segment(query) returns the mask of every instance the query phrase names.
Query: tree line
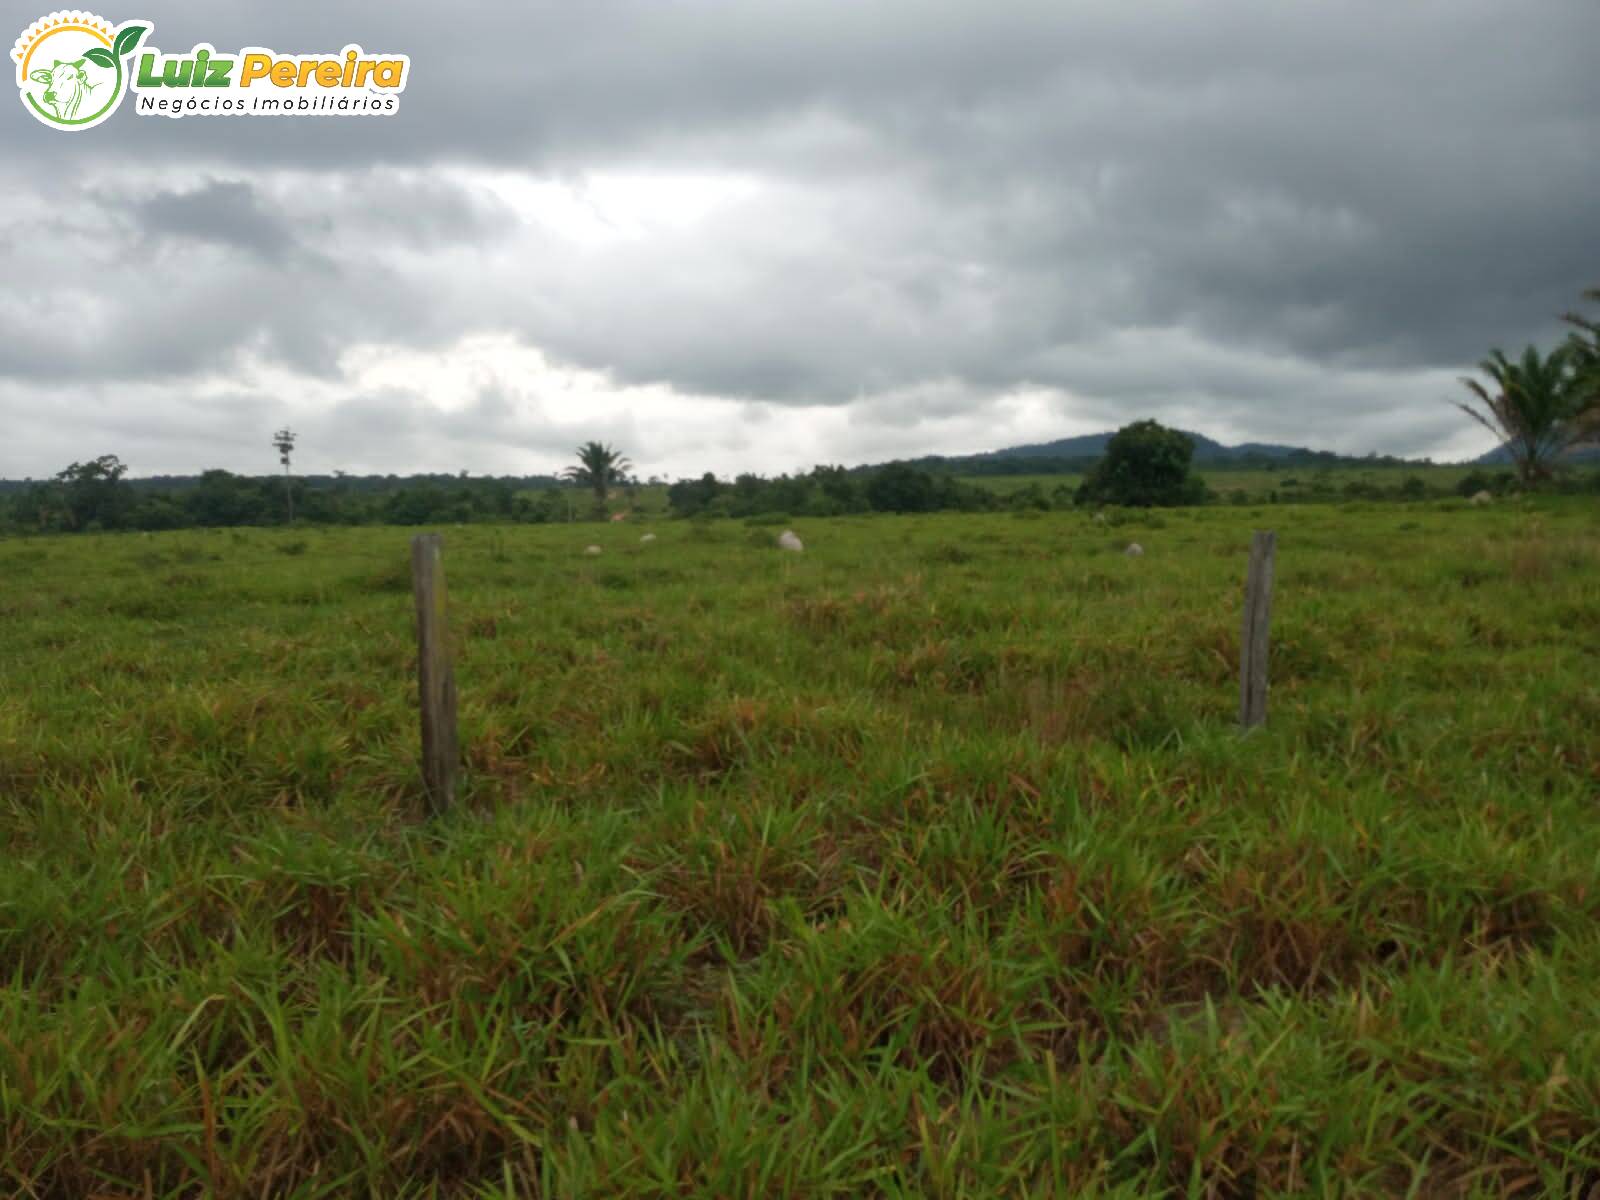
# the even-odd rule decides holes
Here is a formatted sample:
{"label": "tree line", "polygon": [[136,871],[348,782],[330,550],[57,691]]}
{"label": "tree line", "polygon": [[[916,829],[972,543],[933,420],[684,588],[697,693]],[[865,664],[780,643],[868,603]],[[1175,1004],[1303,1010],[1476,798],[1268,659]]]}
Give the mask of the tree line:
{"label": "tree line", "polygon": [[[13,534],[286,525],[292,503],[295,524],[408,526],[492,522],[548,523],[607,518],[613,509],[633,509],[640,500],[638,483],[609,469],[570,478],[495,479],[460,476],[279,478],[242,476],[218,469],[178,482],[127,479],[125,464],[109,455],[67,467],[49,481],[13,485],[0,494],[0,528]],[[1036,480],[1004,492],[900,461],[866,471],[827,464],[805,473],[767,477],[746,473],[725,481],[709,473],[671,484],[665,489],[669,514],[683,518],[820,517],[875,513],[1046,511],[1081,507],[1365,501],[1415,501],[1519,490],[1523,483],[1512,470],[1477,469],[1447,486],[1413,473],[1386,472],[1382,483],[1279,463],[1281,477],[1249,491],[1215,492],[1192,470],[1192,445],[1184,434],[1150,421],[1128,425],[1113,438],[1104,455],[1079,485]],[[1542,484],[1546,489],[1600,491],[1600,471],[1566,473]]]}
{"label": "tree line", "polygon": [[161,481],[127,479],[127,466],[112,454],[72,464],[47,480],[13,484],[0,493],[0,527],[13,532],[44,533],[283,525],[293,523],[411,525],[492,521],[564,521],[585,512],[581,492],[556,481],[457,477],[325,477],[315,480],[243,476],[216,468],[193,479]]}
{"label": "tree line", "polygon": [[[391,488],[361,487],[338,475],[330,486],[310,487],[291,473],[297,435],[287,428],[274,432],[271,443],[283,469],[281,492],[270,481],[211,469],[185,487],[136,486],[126,478],[127,468],[114,454],[68,465],[50,480],[0,488],[0,528],[20,532],[61,532],[295,523],[296,517],[314,523],[411,525],[489,521],[543,522],[608,517],[613,490],[636,493],[629,460],[608,445],[590,441],[577,449],[577,463],[533,491],[507,480],[456,478],[410,480]],[[679,517],[832,516],[859,513],[1051,509],[1078,505],[1167,506],[1200,504],[1219,499],[1193,471],[1193,439],[1146,419],[1119,429],[1077,487],[1029,484],[1004,494],[910,462],[894,462],[870,470],[826,464],[803,474],[767,478],[746,472],[725,483],[709,473],[667,487],[668,509]],[[1488,381],[1463,379],[1473,398],[1456,406],[1496,435],[1512,460],[1519,487],[1594,488],[1600,477],[1556,479],[1564,457],[1575,448],[1600,443],[1600,319],[1569,312],[1567,339],[1547,353],[1530,344],[1514,361],[1497,349],[1479,364]],[[1388,490],[1352,480],[1339,489],[1289,480],[1263,498],[1269,501],[1367,498],[1422,499],[1437,493],[1414,474]],[[1506,490],[1512,477],[1475,473],[1461,482],[1462,494]],[[1032,474],[1058,464],[1026,459]],[[593,498],[581,505],[574,498],[583,491]],[[1584,298],[1600,304],[1599,289]],[[953,460],[920,460],[943,467]]]}

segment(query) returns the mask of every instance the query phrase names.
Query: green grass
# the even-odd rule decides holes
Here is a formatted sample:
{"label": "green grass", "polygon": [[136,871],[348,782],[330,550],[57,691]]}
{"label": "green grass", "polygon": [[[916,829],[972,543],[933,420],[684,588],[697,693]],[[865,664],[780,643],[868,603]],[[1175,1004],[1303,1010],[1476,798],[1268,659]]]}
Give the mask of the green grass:
{"label": "green grass", "polygon": [[[796,520],[804,555],[771,549],[773,530],[734,523],[597,526],[444,529],[466,769],[459,809],[433,822],[421,817],[406,530],[215,532],[0,541],[0,1194],[43,1197],[425,1196],[1570,1195],[1600,1180],[1600,509],[1575,497],[1515,503],[1212,509],[1133,517],[1114,529],[1074,514]],[[1279,534],[1269,725],[1246,738],[1235,732],[1238,621],[1249,533],[1270,523]]]}

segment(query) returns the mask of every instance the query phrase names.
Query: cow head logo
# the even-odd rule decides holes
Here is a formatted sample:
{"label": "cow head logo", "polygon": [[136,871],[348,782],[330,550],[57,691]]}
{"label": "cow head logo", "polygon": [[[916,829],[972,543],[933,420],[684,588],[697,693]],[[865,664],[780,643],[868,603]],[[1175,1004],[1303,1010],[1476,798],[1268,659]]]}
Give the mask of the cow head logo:
{"label": "cow head logo", "polygon": [[24,107],[38,120],[53,128],[71,131],[91,128],[107,118],[117,107],[128,88],[132,68],[125,61],[151,29],[149,22],[128,22],[116,27],[89,12],[60,10],[38,19],[18,38],[11,52],[17,67],[17,81]]}

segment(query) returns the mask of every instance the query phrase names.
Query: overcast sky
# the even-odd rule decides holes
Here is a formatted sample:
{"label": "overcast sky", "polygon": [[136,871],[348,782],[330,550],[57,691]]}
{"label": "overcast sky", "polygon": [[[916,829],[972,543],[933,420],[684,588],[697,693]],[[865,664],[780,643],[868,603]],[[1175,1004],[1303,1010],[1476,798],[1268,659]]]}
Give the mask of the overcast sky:
{"label": "overcast sky", "polygon": [[646,476],[805,469],[815,464],[978,450],[1096,431],[1148,415],[1220,438],[1454,458],[1487,450],[1490,439],[1447,404],[1486,350],[1558,338],[1558,316],[1600,281],[1600,7],[1596,0],[960,0],[563,0],[549,4],[142,0],[135,9],[99,9],[112,22],[149,17],[161,50],[259,45],[287,53],[362,47],[411,55],[411,77],[395,117],[156,119],[124,107],[102,126],[70,136],[39,125],[13,100],[0,128],[0,477],[42,476],[99,453],[116,453],[138,474],[275,468],[270,433],[286,423],[301,433],[300,471],[547,473],[589,437],[615,442]]}

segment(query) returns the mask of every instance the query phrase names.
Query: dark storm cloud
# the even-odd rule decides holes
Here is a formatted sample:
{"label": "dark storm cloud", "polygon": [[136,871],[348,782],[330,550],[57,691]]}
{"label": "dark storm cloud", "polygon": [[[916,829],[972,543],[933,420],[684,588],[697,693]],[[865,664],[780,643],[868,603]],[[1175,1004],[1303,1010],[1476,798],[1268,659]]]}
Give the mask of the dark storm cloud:
{"label": "dark storm cloud", "polygon": [[[1600,282],[1600,75],[1591,68],[1600,10],[1591,0],[1429,0],[1296,6],[1260,0],[1213,4],[807,0],[610,0],[521,6],[482,3],[349,9],[306,1],[195,6],[159,0],[128,14],[152,17],[159,47],[265,45],[288,52],[361,45],[413,56],[399,115],[380,119],[162,119],[119,113],[110,128],[63,138],[14,112],[2,131],[15,185],[0,197],[0,255],[29,288],[0,300],[0,377],[16,396],[47,381],[166,381],[175,395],[202,374],[285,368],[333,388],[341,436],[400,439],[405,423],[372,398],[349,395],[343,353],[362,343],[443,351],[462,338],[493,331],[615,381],[751,402],[740,421],[759,442],[758,405],[850,405],[857,427],[915,454],[920,433],[984,414],[1015,388],[1053,388],[1063,417],[1105,424],[1156,411],[1200,428],[1358,448],[1428,451],[1455,436],[1441,386],[1494,346],[1550,339],[1581,290]],[[562,188],[581,209],[593,181],[618,174],[667,187],[682,176],[744,182],[697,219],[617,235],[605,198],[594,200],[594,242],[555,230],[527,187]],[[492,379],[481,404],[449,414],[451,437],[475,425],[512,441],[518,414],[494,407]],[[545,428],[525,433],[529,447],[558,438]]]}
{"label": "dark storm cloud", "polygon": [[210,181],[191,191],[164,191],[137,202],[130,213],[135,223],[148,233],[203,241],[243,250],[265,258],[285,256],[297,245],[287,225],[279,215],[268,212],[260,202],[254,188],[243,182]]}
{"label": "dark storm cloud", "polygon": [[456,314],[442,312],[393,258],[457,246],[486,244],[505,228],[509,216],[494,198],[428,177],[425,172],[371,168],[359,174],[277,171],[253,181],[199,176],[183,189],[167,186],[164,173],[150,168],[135,172],[83,173],[51,203],[41,195],[3,226],[12,236],[7,256],[15,273],[45,285],[0,297],[0,324],[20,335],[0,340],[0,375],[58,379],[140,379],[228,369],[252,353],[322,376],[334,372],[339,353],[353,340],[394,337],[415,340],[453,338],[459,331]]}

